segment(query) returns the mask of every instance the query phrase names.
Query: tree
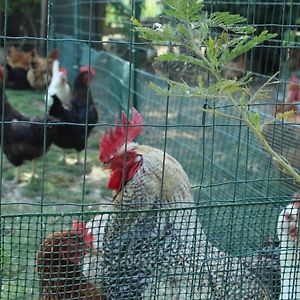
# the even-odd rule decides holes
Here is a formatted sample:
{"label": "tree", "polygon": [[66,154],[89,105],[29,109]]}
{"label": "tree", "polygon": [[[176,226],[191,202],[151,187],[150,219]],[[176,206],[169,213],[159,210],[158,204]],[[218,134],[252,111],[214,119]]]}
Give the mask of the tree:
{"label": "tree", "polygon": [[[7,3],[7,7],[5,7],[5,3],[3,0],[0,5],[0,9],[3,21],[4,12],[6,12],[8,16],[8,30],[7,35],[18,35],[22,34],[27,36],[32,34],[36,38],[39,34],[38,29],[40,25],[39,22],[36,22],[35,17],[40,15],[40,9],[39,11],[41,0],[8,0]],[[15,22],[15,18],[20,20],[20,16],[22,16],[25,22]],[[3,24],[2,20],[1,24]]]}
{"label": "tree", "polygon": [[[150,87],[154,89],[158,94],[173,97],[184,97],[192,100],[209,99],[210,105],[202,110],[212,114],[234,119],[247,125],[252,132],[258,139],[265,151],[267,151],[286,173],[293,177],[294,181],[300,184],[300,174],[289,163],[289,162],[272,148],[263,133],[264,126],[286,117],[294,112],[287,112],[276,117],[263,122],[258,112],[253,112],[253,104],[259,99],[267,97],[266,86],[276,82],[276,73],[253,94],[249,88],[252,78],[250,72],[240,79],[229,80],[222,78],[222,72],[228,63],[240,55],[277,36],[264,31],[257,35],[255,27],[247,25],[247,19],[239,15],[226,12],[217,12],[209,13],[205,11],[203,1],[195,0],[164,0],[166,19],[170,21],[165,24],[155,24],[154,28],[146,28],[137,20],[132,17],[132,22],[140,36],[154,44],[162,44],[178,48],[179,52],[170,52],[157,57],[156,61],[163,62],[188,64],[205,71],[213,78],[213,82],[204,80],[199,76],[197,86],[191,86],[184,82],[177,82],[171,79],[167,79],[168,87],[164,88],[150,82]],[[234,109],[232,114],[228,114],[217,108],[219,102],[225,103]]]}

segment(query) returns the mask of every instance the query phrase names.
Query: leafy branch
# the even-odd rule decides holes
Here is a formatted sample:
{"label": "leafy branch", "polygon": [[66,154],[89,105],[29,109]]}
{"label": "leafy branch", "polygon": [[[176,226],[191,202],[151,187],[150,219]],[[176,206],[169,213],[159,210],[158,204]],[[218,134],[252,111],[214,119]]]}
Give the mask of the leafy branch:
{"label": "leafy branch", "polygon": [[139,21],[133,18],[131,20],[140,37],[154,44],[162,44],[170,47],[177,47],[180,51],[166,53],[155,58],[157,62],[182,63],[189,64],[200,70],[204,70],[212,74],[213,82],[206,82],[199,78],[197,86],[191,86],[184,82],[177,82],[168,78],[169,88],[163,88],[152,82],[148,85],[161,95],[177,97],[209,99],[215,103],[219,101],[225,101],[235,109],[235,113],[231,115],[218,110],[216,104],[213,109],[202,108],[203,111],[241,121],[256,135],[264,150],[272,156],[286,173],[292,176],[296,183],[300,183],[300,174],[291,166],[287,160],[274,150],[268,142],[263,133],[264,126],[289,116],[292,112],[287,112],[280,114],[275,118],[263,122],[259,113],[252,110],[252,106],[256,100],[268,97],[268,92],[264,89],[269,85],[277,83],[276,79],[277,73],[253,94],[248,86],[252,80],[251,74],[247,73],[240,79],[229,80],[222,77],[222,72],[228,63],[257,46],[278,35],[262,31],[259,35],[255,35],[256,29],[252,26],[247,25],[245,17],[227,12],[216,12],[209,14],[204,10],[203,0],[163,0],[165,7],[164,14],[173,21],[168,24],[156,24],[155,28],[144,27]]}

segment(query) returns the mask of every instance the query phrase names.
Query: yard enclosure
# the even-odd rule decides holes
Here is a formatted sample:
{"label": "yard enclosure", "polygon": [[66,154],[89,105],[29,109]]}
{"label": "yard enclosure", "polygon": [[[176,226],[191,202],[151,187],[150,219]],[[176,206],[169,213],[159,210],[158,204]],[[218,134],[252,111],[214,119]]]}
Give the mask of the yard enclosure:
{"label": "yard enclosure", "polygon": [[[88,64],[97,71],[91,90],[100,118],[83,154],[84,162],[81,166],[70,164],[64,167],[59,163],[60,153],[55,146],[39,163],[39,177],[18,187],[11,185],[9,164],[2,153],[1,176],[1,293],[2,299],[38,299],[41,291],[35,264],[35,258],[39,247],[49,233],[69,228],[72,220],[91,220],[94,215],[101,215],[110,219],[114,214],[111,192],[106,189],[107,175],[100,170],[99,153],[99,140],[102,133],[114,126],[117,116],[123,111],[128,112],[132,105],[143,115],[143,131],[137,139],[138,143],[155,147],[162,150],[176,158],[188,175],[195,200],[194,206],[187,209],[187,213],[196,213],[210,243],[227,253],[229,257],[255,257],[264,246],[267,240],[271,240],[270,256],[278,257],[276,226],[279,213],[286,204],[291,202],[292,196],[299,188],[278,166],[262,148],[257,140],[245,125],[238,121],[208,114],[202,111],[210,102],[206,99],[172,98],[158,96],[147,84],[152,81],[166,88],[167,83],[152,67],[153,58],[161,49],[138,39],[129,20],[130,16],[134,15],[146,24],[160,23],[161,3],[154,6],[148,1],[131,1],[49,0],[48,7],[47,35],[44,39],[47,53],[54,48],[58,49],[60,64],[68,69],[68,79],[72,83],[80,66]],[[278,33],[278,37],[270,42],[258,47],[246,56],[245,69],[253,71],[255,75],[252,88],[256,89],[274,73],[279,70],[281,82],[272,87],[270,99],[259,101],[254,108],[264,119],[274,113],[277,104],[284,102],[291,73],[298,71],[299,42],[298,37],[300,4],[292,1],[220,1],[205,1],[207,11],[229,10],[243,15],[260,30],[265,29]],[[265,131],[269,141],[277,151],[287,157],[294,167],[299,168],[298,144],[300,129],[296,121],[286,122],[282,121],[266,127]],[[182,290],[181,281],[182,274],[160,274],[160,266],[156,265],[151,271],[159,275],[151,277],[157,287],[174,279]],[[29,109],[28,113],[45,114],[43,94],[26,92],[38,108],[36,113]],[[143,299],[172,299],[162,288],[158,288]],[[15,100],[16,107],[22,109],[23,93],[8,90],[8,99]],[[6,50],[7,44],[17,41],[31,41],[32,37],[11,37],[4,34],[1,39]],[[174,73],[192,80],[198,75],[192,70],[175,69]],[[275,290],[271,299],[278,299],[279,278],[269,281],[270,290]],[[90,281],[106,279],[102,269],[96,277],[91,270]],[[190,268],[186,270],[184,275],[193,277],[201,271]],[[232,112],[232,107],[219,104],[224,112]],[[128,217],[134,219],[139,212],[131,212]],[[188,299],[182,291],[181,299]],[[124,213],[118,212],[121,220]],[[123,299],[142,299],[137,297]],[[19,190],[22,196],[16,196]]]}

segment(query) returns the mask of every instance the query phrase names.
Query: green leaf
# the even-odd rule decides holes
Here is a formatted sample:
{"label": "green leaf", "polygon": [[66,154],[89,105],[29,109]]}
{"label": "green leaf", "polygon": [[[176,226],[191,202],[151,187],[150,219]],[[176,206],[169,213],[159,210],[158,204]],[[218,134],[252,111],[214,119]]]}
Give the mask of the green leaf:
{"label": "green leaf", "polygon": [[143,27],[143,26],[138,20],[133,17],[131,19],[132,24],[135,26],[135,30],[138,32],[140,37],[150,41],[154,43],[161,42],[166,42],[170,43],[171,42],[176,43],[180,43],[181,41],[175,31],[168,25],[164,25],[162,29],[160,30],[156,30],[151,28]]}
{"label": "green leaf", "polygon": [[240,104],[243,111],[246,107],[246,102],[247,104],[246,98],[246,94],[244,93],[243,92],[240,98]]}
{"label": "green leaf", "polygon": [[240,25],[240,23],[244,23],[248,20],[247,19],[237,14],[232,14],[228,12],[215,12],[210,15],[210,16],[209,20],[211,27],[220,27],[225,30],[227,31],[231,31],[235,33],[244,34],[250,34],[254,32],[255,32],[255,28],[253,26],[245,25]]}
{"label": "green leaf", "polygon": [[259,113],[254,113],[250,111],[248,111],[248,115],[250,119],[250,120],[255,127],[255,128],[260,129],[261,122],[261,118]]}
{"label": "green leaf", "polygon": [[191,56],[183,54],[167,53],[165,54],[163,54],[155,58],[155,61],[162,61],[160,62],[167,61],[172,61],[183,62],[195,65],[205,69],[208,69],[209,67],[203,60],[195,58]]}
{"label": "green leaf", "polygon": [[259,36],[255,36],[252,38],[245,36],[241,38],[241,39],[232,50],[231,50],[226,58],[223,56],[222,64],[226,64],[233,60],[242,54],[247,52],[258,45],[263,43],[264,42],[277,36],[277,34],[270,34],[266,31],[262,31]]}
{"label": "green leaf", "polygon": [[197,0],[163,0],[163,4],[169,8],[165,8],[164,12],[165,14],[176,18],[184,22],[193,22],[199,20],[199,17],[200,13],[204,6],[203,1]]}
{"label": "green leaf", "polygon": [[169,89],[163,88],[162,87],[158,85],[153,82],[149,82],[149,85],[148,83],[149,88],[150,88],[156,92],[156,94],[168,97],[171,96],[171,91]]}
{"label": "green leaf", "polygon": [[291,111],[287,111],[283,113],[280,113],[276,114],[276,119],[285,119],[290,116],[295,114],[295,111],[293,110],[289,110]]}

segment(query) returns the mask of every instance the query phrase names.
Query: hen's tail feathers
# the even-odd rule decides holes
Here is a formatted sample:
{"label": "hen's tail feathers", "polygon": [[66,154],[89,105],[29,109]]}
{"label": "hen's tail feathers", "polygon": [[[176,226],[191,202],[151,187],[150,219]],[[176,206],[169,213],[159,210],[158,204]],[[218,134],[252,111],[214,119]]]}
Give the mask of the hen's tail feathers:
{"label": "hen's tail feathers", "polygon": [[[53,62],[52,67],[52,75],[54,78],[54,76],[59,74],[59,62],[56,58]],[[53,78],[52,79],[53,81]]]}

